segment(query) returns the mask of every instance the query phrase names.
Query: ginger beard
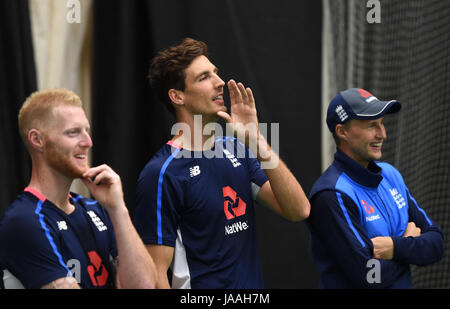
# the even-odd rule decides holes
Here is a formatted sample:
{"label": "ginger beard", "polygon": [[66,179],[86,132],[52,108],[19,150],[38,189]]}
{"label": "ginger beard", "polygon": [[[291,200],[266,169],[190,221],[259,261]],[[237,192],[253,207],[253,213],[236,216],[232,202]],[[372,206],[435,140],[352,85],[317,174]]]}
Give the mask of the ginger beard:
{"label": "ginger beard", "polygon": [[66,176],[73,179],[78,178],[82,178],[83,173],[90,168],[88,161],[87,154],[85,160],[80,160],[76,158],[71,152],[65,153],[58,144],[53,142],[49,140],[46,144],[45,149],[47,160],[48,165],[57,171]]}

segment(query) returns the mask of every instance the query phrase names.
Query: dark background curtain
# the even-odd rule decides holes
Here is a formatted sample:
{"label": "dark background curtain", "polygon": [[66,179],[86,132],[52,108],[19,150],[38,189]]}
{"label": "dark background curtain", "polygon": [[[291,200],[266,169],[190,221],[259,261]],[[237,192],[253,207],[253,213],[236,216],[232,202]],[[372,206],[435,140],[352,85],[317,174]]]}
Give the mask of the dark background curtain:
{"label": "dark background curtain", "polygon": [[25,148],[19,137],[17,121],[17,114],[27,96],[37,89],[36,78],[28,4],[28,0],[1,0],[0,5],[0,133],[0,215],[9,206],[19,193],[28,183],[31,170],[31,161]]}
{"label": "dark background curtain", "polygon": [[[92,117],[93,138],[94,142],[93,155],[94,164],[107,163],[121,175],[128,209],[133,210],[135,187],[138,175],[148,160],[170,137],[170,129],[175,120],[156,99],[148,84],[147,76],[150,60],[160,50],[178,43],[187,36],[204,41],[208,44],[212,62],[219,68],[222,79],[226,81],[232,78],[243,83],[254,90],[260,123],[279,123],[279,153],[297,178],[307,193],[321,172],[320,154],[321,46],[321,1],[293,1],[289,0],[271,1],[239,1],[181,0],[149,1],[96,0],[94,4],[94,37]],[[317,277],[310,253],[309,234],[304,223],[290,223],[262,207],[257,207],[257,229],[266,288],[317,288]]]}

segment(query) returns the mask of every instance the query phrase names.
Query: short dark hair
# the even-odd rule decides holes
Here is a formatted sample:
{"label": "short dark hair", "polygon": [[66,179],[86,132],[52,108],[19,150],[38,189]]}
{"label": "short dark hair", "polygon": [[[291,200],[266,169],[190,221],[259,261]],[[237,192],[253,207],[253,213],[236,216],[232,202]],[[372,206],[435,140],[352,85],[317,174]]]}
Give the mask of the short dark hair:
{"label": "short dark hair", "polygon": [[158,53],[158,54],[152,61],[150,67],[149,76],[150,84],[155,91],[158,97],[164,104],[172,114],[175,114],[175,110],[168,94],[169,89],[185,90],[185,70],[196,57],[203,55],[208,57],[208,49],[206,43],[190,38],[185,38],[179,45],[170,47]]}

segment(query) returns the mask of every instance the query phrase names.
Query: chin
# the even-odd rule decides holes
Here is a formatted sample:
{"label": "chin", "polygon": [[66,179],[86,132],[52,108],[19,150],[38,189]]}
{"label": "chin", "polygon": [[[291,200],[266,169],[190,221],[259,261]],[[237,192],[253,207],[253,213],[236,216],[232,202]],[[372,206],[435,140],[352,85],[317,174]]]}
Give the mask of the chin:
{"label": "chin", "polygon": [[83,176],[82,176],[88,169],[87,167],[83,167],[83,168],[77,166],[71,165],[67,165],[63,167],[61,167],[61,172],[67,176],[73,179],[78,178],[83,178]]}
{"label": "chin", "polygon": [[74,174],[78,177],[75,178],[83,178],[83,176],[82,176],[89,168],[89,166],[84,166],[86,167],[78,167],[73,169]]}
{"label": "chin", "polygon": [[69,178],[74,179],[79,178],[83,178],[83,174],[89,169],[89,165],[84,165],[82,166],[75,164],[69,160],[66,160],[62,158],[59,158],[59,160],[55,160],[51,162],[50,163],[51,166],[62,174]]}
{"label": "chin", "polygon": [[225,112],[227,112],[227,107],[224,105],[217,105],[212,109],[212,113],[216,114],[216,113],[220,111]]}
{"label": "chin", "polygon": [[380,153],[381,154],[372,155],[371,158],[372,160],[377,161],[378,161],[382,159],[382,154]]}

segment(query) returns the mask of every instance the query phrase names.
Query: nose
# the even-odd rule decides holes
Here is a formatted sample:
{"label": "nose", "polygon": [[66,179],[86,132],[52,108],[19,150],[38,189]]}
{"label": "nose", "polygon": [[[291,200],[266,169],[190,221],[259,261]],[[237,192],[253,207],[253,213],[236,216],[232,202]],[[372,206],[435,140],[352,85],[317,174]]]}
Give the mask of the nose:
{"label": "nose", "polygon": [[221,79],[219,75],[216,74],[216,88],[223,88],[225,86],[225,82]]}
{"label": "nose", "polygon": [[83,134],[81,142],[81,146],[88,148],[91,148],[93,144],[91,137],[88,131],[84,131]]}
{"label": "nose", "polygon": [[384,140],[385,139],[387,138],[386,130],[384,125],[385,124],[381,123],[378,128],[377,133],[377,137]]}

